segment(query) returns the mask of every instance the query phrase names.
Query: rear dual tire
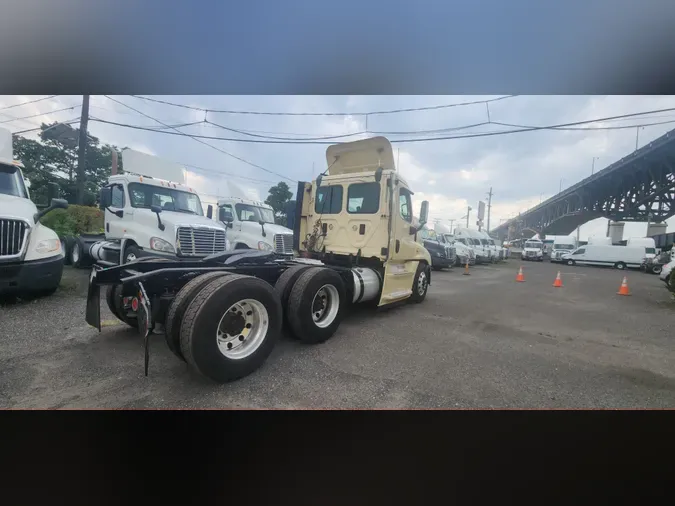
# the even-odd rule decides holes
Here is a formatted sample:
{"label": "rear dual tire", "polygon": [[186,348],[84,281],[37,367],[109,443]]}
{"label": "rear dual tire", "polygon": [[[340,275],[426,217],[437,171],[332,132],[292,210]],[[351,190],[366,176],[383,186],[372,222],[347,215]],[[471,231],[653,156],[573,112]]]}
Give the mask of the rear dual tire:
{"label": "rear dual tire", "polygon": [[318,344],[326,341],[335,333],[342,320],[346,298],[346,292],[343,280],[334,270],[320,267],[316,267],[304,271],[300,274],[290,290],[288,297],[287,313],[289,326],[294,335],[302,342],[310,344]]}
{"label": "rear dual tire", "polygon": [[219,383],[229,382],[249,375],[260,367],[270,354],[279,336],[282,324],[282,309],[280,300],[271,285],[255,277],[231,274],[217,277],[198,289],[185,310],[181,323],[179,337],[181,354],[189,366],[201,374]]}

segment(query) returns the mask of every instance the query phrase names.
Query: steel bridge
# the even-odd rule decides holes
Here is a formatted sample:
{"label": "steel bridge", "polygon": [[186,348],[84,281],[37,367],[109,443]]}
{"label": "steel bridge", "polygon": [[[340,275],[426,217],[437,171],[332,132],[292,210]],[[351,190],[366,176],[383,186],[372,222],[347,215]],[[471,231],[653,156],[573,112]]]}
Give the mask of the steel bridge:
{"label": "steel bridge", "polygon": [[490,234],[500,240],[518,238],[529,232],[533,234],[570,235],[578,226],[602,216],[613,221],[660,222],[675,215],[675,129],[648,144],[534,207],[503,223],[491,230]]}

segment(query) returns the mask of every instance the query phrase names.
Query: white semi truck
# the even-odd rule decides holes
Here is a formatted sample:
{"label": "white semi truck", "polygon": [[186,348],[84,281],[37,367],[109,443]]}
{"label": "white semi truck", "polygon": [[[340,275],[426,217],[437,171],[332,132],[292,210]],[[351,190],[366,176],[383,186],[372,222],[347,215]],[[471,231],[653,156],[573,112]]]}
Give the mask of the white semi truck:
{"label": "white semi truck", "polygon": [[48,207],[40,211],[30,199],[28,182],[24,179],[21,162],[13,160],[12,133],[5,129],[0,129],[0,295],[52,294],[59,286],[62,275],[64,259],[61,242],[56,233],[40,223],[40,218],[52,210],[58,208],[67,208],[68,204],[65,200],[53,199]]}
{"label": "white semi truck", "polygon": [[531,261],[543,261],[543,243],[541,240],[532,238],[524,242],[524,246],[521,253],[521,259]]}
{"label": "white semi truck", "polygon": [[554,239],[550,256],[550,261],[554,263],[559,262],[563,262],[563,256],[573,252],[578,247],[578,243],[575,237],[571,236],[556,236]]}
{"label": "white semi truck", "polygon": [[218,199],[218,209],[217,220],[228,228],[228,239],[233,249],[249,249],[269,251],[284,255],[293,255],[293,231],[280,225],[275,224],[274,213],[272,207],[262,202],[238,197],[231,197]]}
{"label": "white semi truck", "polygon": [[101,189],[99,206],[104,212],[104,235],[78,236],[70,248],[70,257],[73,265],[77,266],[92,262],[114,264],[125,264],[143,257],[157,257],[176,260],[193,260],[229,250],[225,226],[211,220],[213,210],[210,205],[205,216],[199,196],[194,189],[184,184],[184,168],[143,153],[127,149],[122,152],[125,173],[117,175],[115,154],[113,164],[113,173],[108,180],[108,184]]}

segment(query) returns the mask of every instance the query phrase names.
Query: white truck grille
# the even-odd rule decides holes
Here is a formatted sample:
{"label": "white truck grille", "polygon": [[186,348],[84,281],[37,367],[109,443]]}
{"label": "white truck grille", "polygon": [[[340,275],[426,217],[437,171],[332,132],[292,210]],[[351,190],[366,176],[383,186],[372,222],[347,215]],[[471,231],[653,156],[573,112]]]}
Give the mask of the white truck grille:
{"label": "white truck grille", "polygon": [[293,234],[275,234],[274,238],[275,248],[275,252],[282,254],[293,254]]}
{"label": "white truck grille", "polygon": [[179,243],[179,252],[181,256],[190,256],[201,257],[210,255],[214,253],[224,252],[226,248],[226,234],[224,230],[205,227],[179,227],[177,235]]}
{"label": "white truck grille", "polygon": [[27,223],[21,220],[0,218],[0,258],[7,257],[14,257],[18,256],[22,253],[28,229]]}

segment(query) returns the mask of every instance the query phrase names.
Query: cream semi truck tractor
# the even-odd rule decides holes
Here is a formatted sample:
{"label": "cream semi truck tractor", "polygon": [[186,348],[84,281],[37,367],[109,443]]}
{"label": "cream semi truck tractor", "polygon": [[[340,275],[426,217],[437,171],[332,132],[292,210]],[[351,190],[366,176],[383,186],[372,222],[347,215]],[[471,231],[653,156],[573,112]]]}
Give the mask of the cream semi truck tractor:
{"label": "cream semi truck tractor", "polygon": [[202,259],[183,261],[164,259],[140,261],[109,267],[94,266],[90,278],[85,321],[101,330],[100,307],[100,288],[106,286],[106,299],[113,314],[138,329],[144,341],[146,375],[149,362],[149,335],[157,324],[163,324],[165,341],[170,350],[194,370],[218,382],[232,381],[252,373],[259,368],[271,353],[283,326],[301,342],[309,344],[323,343],[337,332],[346,309],[350,304],[369,303],[383,308],[406,302],[420,303],[425,299],[431,279],[431,258],[428,251],[416,240],[418,232],[427,221],[428,202],[422,202],[418,224],[413,221],[412,190],[396,170],[391,144],[385,137],[374,138],[329,146],[326,153],[328,168],[312,182],[299,182],[293,224],[294,250],[299,252],[299,258],[264,250],[242,249],[212,254]]}

